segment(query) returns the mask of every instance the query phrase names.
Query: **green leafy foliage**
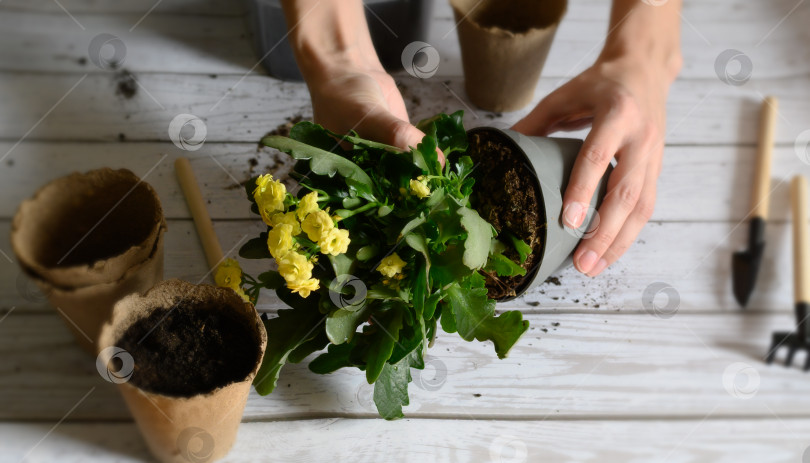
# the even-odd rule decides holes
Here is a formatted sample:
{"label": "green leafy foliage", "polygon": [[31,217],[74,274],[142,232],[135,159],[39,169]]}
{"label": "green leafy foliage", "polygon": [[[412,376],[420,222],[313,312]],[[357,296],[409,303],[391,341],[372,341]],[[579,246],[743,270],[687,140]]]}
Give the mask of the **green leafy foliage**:
{"label": "green leafy foliage", "polygon": [[262,364],[253,383],[255,388],[259,394],[266,395],[270,393],[275,389],[279,375],[281,369],[287,361],[289,355],[298,347],[317,336],[317,330],[323,321],[323,316],[312,303],[298,303],[291,309],[279,310],[276,318],[264,320],[265,328],[267,332],[268,342]]}
{"label": "green leafy foliage", "polygon": [[[351,242],[347,253],[320,259],[312,274],[321,282],[320,289],[305,298],[290,292],[278,272],[271,270],[259,275],[250,294],[258,294],[258,288],[274,289],[281,300],[292,307],[265,321],[269,341],[264,360],[254,385],[260,394],[272,393],[284,363],[299,362],[320,351],[308,366],[314,373],[327,374],[351,366],[365,372],[367,381],[374,386],[374,401],[382,418],[400,419],[407,404],[411,368],[424,369],[423,357],[440,325],[446,332],[457,332],[466,341],[492,341],[497,355],[503,359],[529,326],[515,310],[495,316],[495,301],[489,298],[481,270],[501,276],[522,275],[527,271],[504,255],[505,243],[513,245],[523,262],[531,249],[520,240],[503,237],[503,243],[495,238],[496,230],[473,209],[470,200],[474,185],[472,160],[466,154],[467,136],[462,124],[462,112],[449,115],[441,114],[418,125],[426,134],[421,143],[407,151],[358,137],[354,132],[341,137],[310,121],[294,125],[288,138],[275,136],[263,138],[262,143],[288,153],[299,161],[293,173],[305,192],[318,191],[318,206],[340,217],[340,226],[349,231]],[[239,254],[246,258],[269,258],[266,233],[244,244]],[[400,271],[382,270],[395,256],[402,264]],[[247,182],[246,193],[251,203],[255,182]],[[414,191],[414,182],[422,183],[429,193]],[[310,247],[315,244],[301,236],[295,238]],[[438,149],[447,159],[443,167],[439,160]]]}

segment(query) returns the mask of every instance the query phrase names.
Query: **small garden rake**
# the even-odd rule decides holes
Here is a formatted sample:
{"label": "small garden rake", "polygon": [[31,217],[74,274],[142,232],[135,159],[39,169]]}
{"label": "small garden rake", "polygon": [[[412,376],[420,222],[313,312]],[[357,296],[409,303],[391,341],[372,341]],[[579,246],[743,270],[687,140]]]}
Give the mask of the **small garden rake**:
{"label": "small garden rake", "polygon": [[810,370],[810,322],[808,318],[810,303],[810,237],[808,233],[808,204],[807,200],[808,190],[806,179],[802,176],[795,176],[791,184],[791,194],[793,214],[793,234],[794,288],[796,326],[795,332],[774,332],[770,349],[765,362],[770,363],[774,360],[776,352],[782,345],[788,348],[785,366],[790,366],[796,352],[800,349],[807,351],[807,356],[804,367],[805,372]]}

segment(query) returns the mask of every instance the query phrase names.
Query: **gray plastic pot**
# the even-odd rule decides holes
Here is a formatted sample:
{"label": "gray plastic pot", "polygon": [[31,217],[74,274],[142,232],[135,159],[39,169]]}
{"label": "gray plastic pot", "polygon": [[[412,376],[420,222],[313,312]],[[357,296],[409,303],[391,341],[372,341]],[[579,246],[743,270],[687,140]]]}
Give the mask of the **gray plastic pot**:
{"label": "gray plastic pot", "polygon": [[608,168],[590,202],[589,210],[581,227],[577,229],[569,229],[562,224],[562,199],[577,156],[583,143],[580,139],[527,136],[512,130],[487,127],[478,127],[468,131],[468,135],[481,134],[512,145],[512,152],[523,157],[532,170],[539,185],[543,209],[541,213],[547,225],[541,233],[542,251],[539,263],[529,271],[520,285],[515,290],[517,296],[502,298],[499,302],[508,301],[520,296],[532,288],[542,284],[553,273],[572,264],[572,255],[581,239],[590,237],[598,225],[598,215],[596,211],[606,193],[607,178],[613,167]]}

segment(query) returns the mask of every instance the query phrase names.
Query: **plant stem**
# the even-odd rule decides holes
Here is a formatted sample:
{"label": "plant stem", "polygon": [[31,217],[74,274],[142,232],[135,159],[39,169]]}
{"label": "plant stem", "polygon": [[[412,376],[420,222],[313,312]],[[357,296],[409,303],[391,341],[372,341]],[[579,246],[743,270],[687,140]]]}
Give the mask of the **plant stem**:
{"label": "plant stem", "polygon": [[375,202],[370,202],[356,209],[349,210],[350,214],[348,216],[340,215],[341,219],[346,219],[355,215],[359,213],[366,212],[366,211],[382,205],[381,203]]}

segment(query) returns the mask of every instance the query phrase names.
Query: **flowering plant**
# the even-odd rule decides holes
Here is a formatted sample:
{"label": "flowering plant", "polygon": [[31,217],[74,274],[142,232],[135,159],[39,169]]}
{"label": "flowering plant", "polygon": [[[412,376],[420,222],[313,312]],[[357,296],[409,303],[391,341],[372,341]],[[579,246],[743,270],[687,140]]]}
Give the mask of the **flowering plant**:
{"label": "flowering plant", "polygon": [[[253,387],[262,395],[273,392],[281,369],[287,362],[300,362],[309,355],[328,348],[308,364],[312,372],[326,374],[343,367],[356,367],[364,371],[368,382],[374,385],[374,400],[380,415],[387,419],[402,417],[402,406],[407,405],[410,368],[423,369],[425,351],[435,338],[438,324],[448,333],[457,332],[464,340],[492,341],[497,355],[502,359],[529,326],[518,310],[495,315],[495,301],[487,297],[484,272],[501,276],[525,275],[525,269],[502,254],[511,245],[525,262],[528,245],[511,237],[500,241],[496,230],[471,206],[474,179],[461,112],[425,120],[418,126],[427,134],[418,146],[407,151],[357,137],[354,133],[342,137],[308,121],[294,125],[288,137],[266,136],[261,143],[280,150],[299,160],[291,174],[302,186],[297,196],[288,192],[283,183],[266,174],[250,181],[246,188],[253,209],[267,226],[267,231],[246,243],[240,250],[241,258],[274,258],[278,268],[252,278],[233,269],[219,271],[230,276],[227,284],[254,301],[262,288],[274,289],[281,300],[291,307],[264,321],[268,336],[268,347]],[[437,148],[447,157],[444,167],[440,164]]]}

